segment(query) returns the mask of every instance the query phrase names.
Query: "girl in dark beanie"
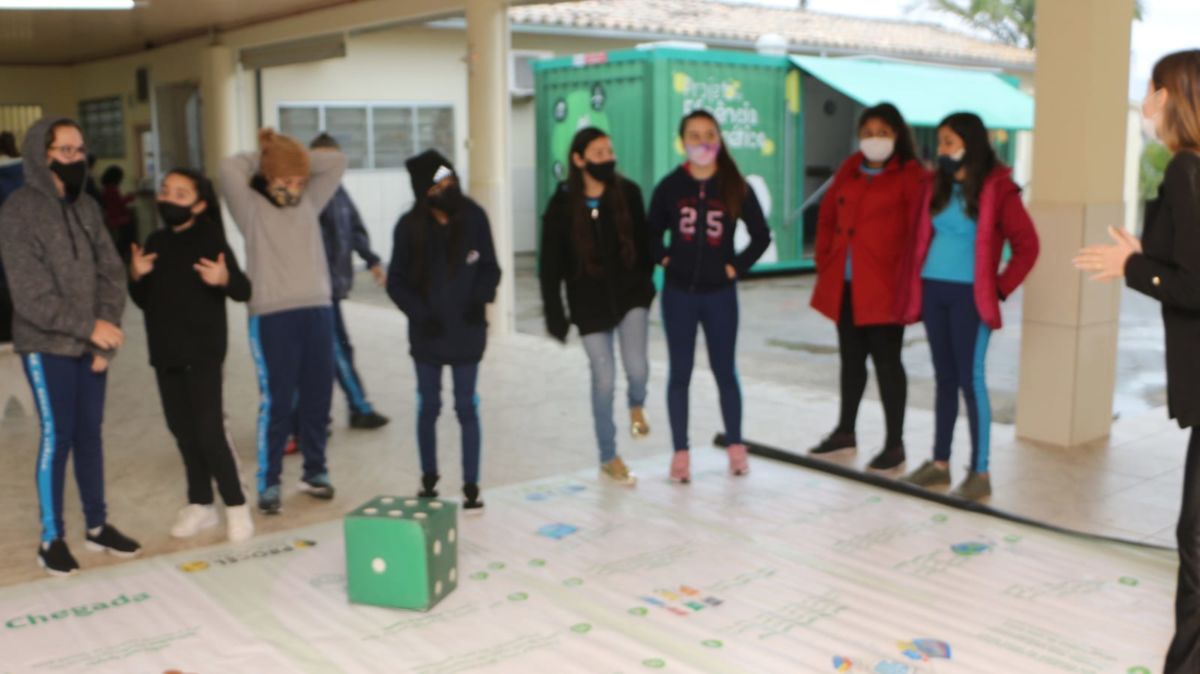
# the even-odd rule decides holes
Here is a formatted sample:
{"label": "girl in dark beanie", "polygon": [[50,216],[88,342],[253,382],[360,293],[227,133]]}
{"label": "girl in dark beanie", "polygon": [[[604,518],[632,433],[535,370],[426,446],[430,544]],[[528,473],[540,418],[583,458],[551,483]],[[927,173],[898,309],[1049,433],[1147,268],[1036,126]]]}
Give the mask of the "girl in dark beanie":
{"label": "girl in dark beanie", "polygon": [[497,261],[488,219],[481,207],[463,194],[451,161],[431,149],[406,161],[416,203],[397,223],[387,282],[388,295],[407,316],[410,347],[418,382],[418,441],[422,473],[421,498],[436,498],[439,476],[436,451],[436,422],[441,410],[441,382],[443,368],[450,366],[454,387],[455,410],[461,427],[465,511],[477,513],[484,509],[479,490],[481,441],[476,386],[479,366],[486,344],[485,305],[494,301],[501,274]]}

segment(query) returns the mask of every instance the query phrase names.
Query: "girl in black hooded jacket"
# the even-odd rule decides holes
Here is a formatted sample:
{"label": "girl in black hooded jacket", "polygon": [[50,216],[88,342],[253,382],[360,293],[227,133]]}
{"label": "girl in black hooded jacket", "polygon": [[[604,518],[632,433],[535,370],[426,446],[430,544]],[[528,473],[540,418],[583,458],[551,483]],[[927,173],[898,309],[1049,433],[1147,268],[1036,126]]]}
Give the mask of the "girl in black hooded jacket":
{"label": "girl in black hooded jacket", "polygon": [[479,366],[486,346],[487,326],[484,306],[494,300],[501,276],[486,212],[472,200],[463,195],[451,162],[431,149],[406,161],[416,201],[412,209],[402,216],[395,229],[393,249],[386,286],[390,297],[409,319],[408,334],[418,382],[418,441],[422,473],[421,498],[436,498],[439,476],[436,452],[436,422],[440,412],[441,378],[443,367],[450,366],[454,384],[455,409],[462,431],[464,510],[469,513],[481,512],[484,504],[479,495],[481,441],[476,388]]}
{"label": "girl in black hooded jacket", "polygon": [[[619,341],[628,384],[628,401],[632,435],[637,439],[650,433],[644,410],[649,369],[647,352],[649,307],[654,298],[653,265],[641,191],[637,185],[616,173],[616,163],[610,136],[591,126],[577,132],[571,146],[568,177],[551,198],[543,218],[539,276],[548,333],[565,343],[571,322],[577,326],[591,366],[593,416],[603,475],[624,486],[636,484],[636,478],[617,454],[613,406],[616,375],[613,343]],[[562,307],[562,287],[565,282],[570,320]]]}

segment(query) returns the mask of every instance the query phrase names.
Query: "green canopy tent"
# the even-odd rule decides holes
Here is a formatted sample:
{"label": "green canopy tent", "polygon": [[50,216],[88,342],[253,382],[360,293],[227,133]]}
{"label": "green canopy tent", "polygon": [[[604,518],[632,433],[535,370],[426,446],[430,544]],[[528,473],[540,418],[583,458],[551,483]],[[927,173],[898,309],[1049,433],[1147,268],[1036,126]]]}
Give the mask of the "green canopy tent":
{"label": "green canopy tent", "polygon": [[863,105],[868,106],[887,101],[896,105],[913,127],[933,127],[948,114],[958,111],[970,111],[979,114],[989,129],[1015,131],[1032,129],[1034,118],[1034,102],[1032,97],[1022,92],[999,75],[989,72],[861,59],[835,59],[800,56],[792,56],[791,61],[802,70]]}

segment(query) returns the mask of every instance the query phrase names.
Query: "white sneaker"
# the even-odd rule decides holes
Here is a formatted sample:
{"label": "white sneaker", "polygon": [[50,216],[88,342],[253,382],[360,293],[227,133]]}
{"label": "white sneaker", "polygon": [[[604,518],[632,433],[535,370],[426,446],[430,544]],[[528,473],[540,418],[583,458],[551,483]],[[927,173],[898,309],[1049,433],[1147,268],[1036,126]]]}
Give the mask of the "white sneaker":
{"label": "white sneaker", "polygon": [[201,531],[219,525],[219,519],[215,508],[211,505],[190,504],[180,510],[170,532],[174,538],[187,538],[195,535]]}
{"label": "white sneaker", "polygon": [[245,505],[226,507],[227,533],[229,541],[234,543],[243,542],[249,539],[254,535],[255,529],[249,507]]}

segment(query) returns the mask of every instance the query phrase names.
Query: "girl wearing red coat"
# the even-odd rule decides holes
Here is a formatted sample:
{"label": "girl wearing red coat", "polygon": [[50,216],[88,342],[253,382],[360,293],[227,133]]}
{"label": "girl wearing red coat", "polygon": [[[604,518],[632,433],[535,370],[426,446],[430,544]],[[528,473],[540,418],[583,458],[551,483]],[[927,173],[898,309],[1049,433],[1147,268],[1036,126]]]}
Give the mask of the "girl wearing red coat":
{"label": "girl wearing red coat", "polygon": [[863,111],[858,126],[860,149],[844,162],[820,205],[816,247],[817,280],[811,306],[836,323],[841,363],[841,411],[837,428],[810,452],[817,457],[856,451],[856,416],[868,381],[867,358],[874,363],[886,420],[887,434],[882,451],[871,462],[870,469],[878,471],[902,470],[905,463],[903,431],[907,381],[901,358],[904,329],[897,296],[904,258],[902,253],[911,243],[928,175],[916,158],[910,129],[897,109],[891,104],[883,103]]}
{"label": "girl wearing red coat", "polygon": [[[924,321],[934,365],[936,385],[936,426],[933,458],[904,479],[922,488],[950,485],[949,459],[955,422],[958,416],[959,390],[966,402],[972,443],[970,473],[952,495],[975,501],[991,494],[988,469],[991,410],[985,379],[987,346],[992,331],[1001,328],[1000,302],[1016,290],[1034,266],[1040,249],[1037,235],[1009,169],[998,161],[982,119],[972,113],[955,113],[938,126],[938,174],[924,203],[906,273],[902,301],[904,322]],[[1010,244],[1012,257],[1000,272],[1004,244]]]}

